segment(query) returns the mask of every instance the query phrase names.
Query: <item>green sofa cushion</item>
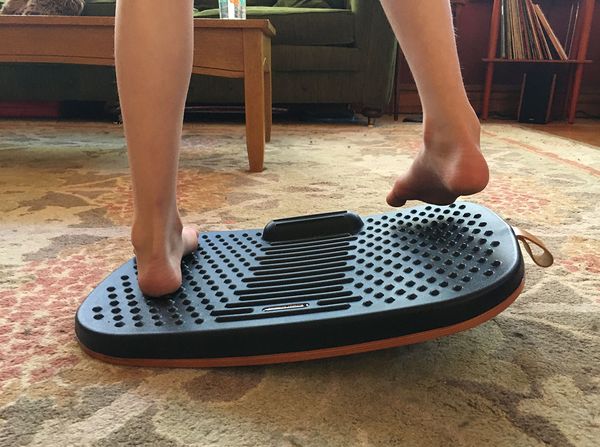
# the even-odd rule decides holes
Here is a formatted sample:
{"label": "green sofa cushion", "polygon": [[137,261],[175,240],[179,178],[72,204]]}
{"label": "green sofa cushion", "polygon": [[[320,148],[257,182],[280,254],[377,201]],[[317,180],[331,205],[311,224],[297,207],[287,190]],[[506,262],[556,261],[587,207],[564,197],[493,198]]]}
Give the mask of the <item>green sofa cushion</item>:
{"label": "green sofa cushion", "polygon": [[[214,9],[218,8],[218,0],[194,0],[194,7],[199,10]],[[247,0],[246,2],[247,6],[273,6],[277,0]]]}
{"label": "green sofa cushion", "polygon": [[[328,7],[336,9],[348,9],[348,0],[246,0],[247,6],[268,6],[289,7]],[[194,6],[199,10],[214,9],[218,8],[218,0],[194,0]],[[307,4],[310,3],[316,4],[319,3],[326,3],[328,6],[314,6]],[[287,3],[289,4],[278,4],[283,2]]]}
{"label": "green sofa cushion", "polygon": [[277,45],[272,47],[272,60],[273,70],[278,73],[286,72],[303,73],[344,72],[358,72],[362,69],[361,60],[361,53],[359,49],[350,47],[334,46],[301,46]]}
{"label": "green sofa cushion", "polygon": [[115,0],[86,0],[84,8],[82,15],[87,16],[114,16],[116,4]]}
{"label": "green sofa cushion", "polygon": [[330,8],[331,6],[324,0],[278,0],[273,7],[293,7],[314,8]]}
{"label": "green sofa cushion", "polygon": [[[284,44],[295,45],[349,45],[354,43],[355,31],[354,27],[355,17],[351,10],[337,9],[291,8],[257,7],[247,7],[247,18],[268,18],[276,29],[277,34],[273,41],[274,45]],[[196,13],[195,18],[219,18],[219,9],[212,9]]]}

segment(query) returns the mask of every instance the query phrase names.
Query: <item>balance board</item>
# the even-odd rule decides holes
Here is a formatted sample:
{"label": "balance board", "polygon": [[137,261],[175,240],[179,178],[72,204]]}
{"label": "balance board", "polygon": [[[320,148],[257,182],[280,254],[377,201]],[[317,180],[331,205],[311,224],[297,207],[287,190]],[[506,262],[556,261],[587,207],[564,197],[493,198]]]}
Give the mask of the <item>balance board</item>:
{"label": "balance board", "polygon": [[[199,237],[199,249],[182,260],[183,284],[175,293],[159,298],[144,297],[137,285],[135,258],[122,265],[93,290],[77,311],[75,326],[78,339],[83,349],[92,356],[109,362],[126,365],[197,367],[249,365],[305,360],[351,354],[424,341],[474,327],[497,315],[512,303],[522,290],[524,282],[524,263],[515,231],[496,214],[480,205],[460,202],[447,206],[424,206],[362,218],[348,211],[275,220],[262,229],[202,233]],[[533,257],[541,265],[550,265],[551,254],[545,251],[542,257]]]}

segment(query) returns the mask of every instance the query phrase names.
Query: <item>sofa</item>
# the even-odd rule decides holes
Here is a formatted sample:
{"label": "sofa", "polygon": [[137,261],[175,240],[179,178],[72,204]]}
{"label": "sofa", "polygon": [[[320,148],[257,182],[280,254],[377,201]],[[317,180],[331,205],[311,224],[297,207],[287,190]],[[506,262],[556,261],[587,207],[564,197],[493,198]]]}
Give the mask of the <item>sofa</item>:
{"label": "sofa", "polygon": [[[321,7],[297,7],[298,0],[248,0],[247,18],[268,18],[276,28],[277,34],[272,43],[273,85],[273,103],[281,105],[308,104],[350,104],[354,110],[371,117],[380,115],[389,102],[393,83],[396,48],[396,41],[379,2],[375,0],[312,0]],[[99,101],[116,105],[118,101],[114,68],[82,65],[3,63],[0,67],[0,101]],[[188,104],[219,105],[243,104],[243,84],[242,80],[193,75],[187,98]],[[115,0],[86,0],[83,16],[110,16],[115,14]],[[218,0],[195,0],[194,17],[199,18],[218,18]]]}

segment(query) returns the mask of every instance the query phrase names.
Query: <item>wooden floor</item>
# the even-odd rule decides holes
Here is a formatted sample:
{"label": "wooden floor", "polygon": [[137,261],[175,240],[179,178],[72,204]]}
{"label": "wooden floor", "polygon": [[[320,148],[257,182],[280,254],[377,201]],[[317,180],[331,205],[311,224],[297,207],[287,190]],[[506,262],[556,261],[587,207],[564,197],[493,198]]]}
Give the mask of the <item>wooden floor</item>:
{"label": "wooden floor", "polygon": [[525,127],[529,127],[538,131],[548,132],[548,133],[559,136],[568,138],[595,146],[600,149],[600,120],[584,119],[577,119],[574,124],[570,124],[563,122],[550,123],[543,125],[524,125]]}

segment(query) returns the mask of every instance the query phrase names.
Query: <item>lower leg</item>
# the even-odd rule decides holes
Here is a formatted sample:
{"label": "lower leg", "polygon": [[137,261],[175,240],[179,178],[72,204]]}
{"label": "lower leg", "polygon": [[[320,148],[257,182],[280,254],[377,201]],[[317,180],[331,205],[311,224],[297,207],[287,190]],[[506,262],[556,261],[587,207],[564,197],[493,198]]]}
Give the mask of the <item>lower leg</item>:
{"label": "lower leg", "polygon": [[193,46],[192,0],[183,0],[171,3],[165,10],[162,0],[118,0],[116,14],[115,61],[119,94],[133,185],[134,203],[134,220],[132,228],[132,241],[136,253],[139,285],[143,292],[154,297],[175,291],[181,284],[180,258],[197,247],[197,232],[191,228],[183,228],[176,204],[176,189],[179,149],[182,130],[184,106],[191,73]]}
{"label": "lower leg", "polygon": [[487,184],[489,175],[487,165],[479,149],[479,121],[468,100],[461,75],[453,27],[449,0],[380,0],[400,44],[415,79],[423,108],[424,120],[424,146],[406,175],[398,179],[388,197],[388,204],[401,207],[406,200],[415,199],[441,204],[452,203],[458,196],[480,192]]}

